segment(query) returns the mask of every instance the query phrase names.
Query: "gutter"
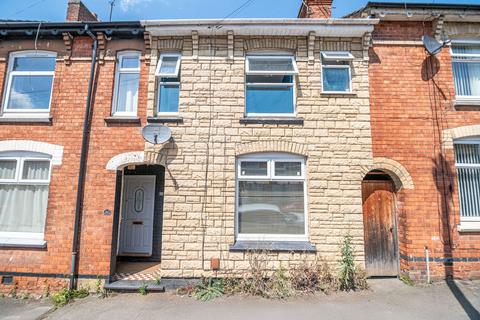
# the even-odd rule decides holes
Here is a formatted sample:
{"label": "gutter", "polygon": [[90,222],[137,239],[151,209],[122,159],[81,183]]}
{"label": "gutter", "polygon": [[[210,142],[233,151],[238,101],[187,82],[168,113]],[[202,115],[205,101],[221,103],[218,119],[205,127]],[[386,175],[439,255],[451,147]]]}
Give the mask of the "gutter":
{"label": "gutter", "polygon": [[85,29],[85,33],[93,39],[92,54],[92,60],[90,70],[90,76],[89,80],[85,113],[82,138],[82,142],[78,180],[76,200],[75,215],[73,235],[71,259],[71,269],[69,286],[70,290],[77,288],[78,270],[79,232],[82,214],[85,182],[89,138],[90,128],[90,123],[92,112],[93,89],[95,78],[97,59],[97,55],[98,41],[90,29],[87,23],[84,28]]}

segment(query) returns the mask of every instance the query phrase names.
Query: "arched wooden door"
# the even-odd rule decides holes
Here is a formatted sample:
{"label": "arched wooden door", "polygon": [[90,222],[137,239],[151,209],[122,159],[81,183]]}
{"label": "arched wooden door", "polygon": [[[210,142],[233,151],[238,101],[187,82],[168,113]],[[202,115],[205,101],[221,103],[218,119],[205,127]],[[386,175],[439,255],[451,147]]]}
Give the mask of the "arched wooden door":
{"label": "arched wooden door", "polygon": [[363,211],[364,221],[365,255],[366,271],[368,276],[398,276],[398,256],[396,230],[395,207],[395,191],[393,181],[389,180],[364,180],[362,184]]}

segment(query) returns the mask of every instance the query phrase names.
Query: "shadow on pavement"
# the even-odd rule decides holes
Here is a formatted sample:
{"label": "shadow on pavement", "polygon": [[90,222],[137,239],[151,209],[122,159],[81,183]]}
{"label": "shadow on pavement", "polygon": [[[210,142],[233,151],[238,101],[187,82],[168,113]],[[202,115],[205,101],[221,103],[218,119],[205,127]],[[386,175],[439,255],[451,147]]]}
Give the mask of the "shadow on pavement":
{"label": "shadow on pavement", "polygon": [[447,279],[446,282],[450,290],[454,296],[460,304],[471,320],[476,320],[480,319],[480,314],[476,309],[465,296],[458,286],[457,285],[452,279]]}

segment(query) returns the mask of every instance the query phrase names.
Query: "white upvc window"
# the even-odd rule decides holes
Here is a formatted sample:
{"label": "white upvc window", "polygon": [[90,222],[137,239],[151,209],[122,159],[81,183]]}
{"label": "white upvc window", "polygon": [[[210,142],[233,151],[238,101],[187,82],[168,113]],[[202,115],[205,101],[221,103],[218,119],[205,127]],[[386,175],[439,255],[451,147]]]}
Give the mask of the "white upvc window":
{"label": "white upvc window", "polygon": [[136,51],[125,51],[118,54],[117,59],[117,63],[115,77],[115,83],[112,116],[137,116],[138,94],[140,75],[140,59],[141,53]]}
{"label": "white upvc window", "polygon": [[461,41],[457,40],[452,42],[451,49],[452,63],[457,101],[480,101],[480,41]]}
{"label": "white upvc window", "polygon": [[293,56],[257,55],[246,56],[246,92],[245,96],[246,102],[245,112],[246,116],[271,117],[285,116],[290,117],[295,116],[296,95],[295,78],[298,73],[297,65]]}
{"label": "white upvc window", "polygon": [[42,245],[45,243],[44,238],[44,232],[49,190],[51,166],[51,156],[39,153],[22,151],[17,151],[13,152],[0,152],[0,244],[15,245]]}
{"label": "white upvc window", "polygon": [[48,115],[50,110],[56,59],[56,54],[51,52],[39,51],[25,51],[23,52],[15,52],[10,55],[3,102],[3,112],[6,116],[34,114],[39,115],[43,114]]}
{"label": "white upvc window", "polygon": [[465,229],[463,230],[473,229],[480,232],[480,137],[471,138],[455,140],[455,159],[457,178],[460,209],[460,224],[459,229]]}
{"label": "white upvc window", "polygon": [[305,172],[305,157],[279,153],[259,153],[237,158],[237,188],[236,211],[236,230],[237,240],[266,241],[307,241],[307,196]]}
{"label": "white upvc window", "polygon": [[158,79],[157,98],[157,115],[177,115],[179,106],[180,82],[180,73],[181,55],[177,53],[165,53],[160,56],[155,75]]}
{"label": "white upvc window", "polygon": [[355,58],[350,52],[337,51],[339,52],[327,51],[321,53],[322,67],[322,92],[325,93],[339,94],[352,93],[351,61]]}

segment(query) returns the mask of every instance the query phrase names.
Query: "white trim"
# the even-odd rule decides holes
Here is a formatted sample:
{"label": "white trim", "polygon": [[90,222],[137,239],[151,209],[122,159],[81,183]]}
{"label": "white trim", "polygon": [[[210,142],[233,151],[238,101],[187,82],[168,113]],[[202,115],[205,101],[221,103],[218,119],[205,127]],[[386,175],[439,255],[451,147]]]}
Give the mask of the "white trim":
{"label": "white trim", "polygon": [[[246,58],[246,74],[249,75],[295,75],[299,74],[297,65],[295,60],[293,56],[289,55],[248,55]],[[256,70],[254,71],[250,70],[250,60],[257,60],[255,59],[270,60],[290,60],[292,64],[293,70],[291,71],[285,71],[281,70],[277,71],[267,70]]]}
{"label": "white trim", "polygon": [[[235,235],[237,240],[266,241],[308,241],[309,233],[308,227],[309,223],[308,214],[308,182],[306,176],[306,158],[303,156],[279,152],[271,152],[267,153],[259,153],[246,155],[237,157],[236,164],[236,179],[235,183],[236,187],[235,198]],[[239,216],[238,212],[239,196],[239,181],[303,181],[304,203],[304,229],[305,233],[303,235],[281,234],[243,234],[239,233]],[[291,177],[274,176],[274,162],[301,162],[302,177],[297,176]],[[242,162],[247,162],[249,161],[256,162],[263,161],[267,161],[267,176],[240,176]]]}
{"label": "white trim", "polygon": [[46,244],[46,242],[44,239],[44,233],[38,233],[16,232],[0,232],[0,245],[23,246],[42,246]]}
{"label": "white trim", "polygon": [[162,85],[169,85],[178,86],[179,94],[180,95],[181,86],[181,82],[164,82],[160,81],[157,86],[157,90],[156,105],[155,111],[157,115],[168,116],[178,116],[179,114],[179,103],[177,106],[177,112],[161,112],[160,109],[160,100],[161,96],[160,93],[160,89]]}
{"label": "white trim", "polygon": [[0,152],[13,151],[25,151],[41,153],[47,154],[51,156],[51,163],[56,166],[62,164],[63,154],[63,146],[51,144],[43,142],[28,140],[5,140],[0,142]]}
{"label": "white trim", "polygon": [[122,168],[131,164],[141,164],[145,163],[145,152],[143,151],[136,151],[134,152],[128,152],[120,154],[117,155],[111,158],[106,165],[106,169],[108,170],[112,170],[114,171],[122,169]]}
{"label": "white trim", "polygon": [[480,232],[480,219],[478,219],[475,221],[464,221],[463,217],[459,225],[457,225],[457,230],[460,232]]}
{"label": "white trim", "polygon": [[[140,60],[141,54],[139,51],[122,51],[117,54],[117,61],[115,73],[115,80],[113,96],[112,109],[112,116],[137,116],[138,101],[139,89],[139,85],[137,88],[137,98],[135,102],[134,101],[133,111],[126,112],[124,111],[116,111],[118,107],[119,84],[119,79],[121,74],[138,74],[140,78],[140,75],[140,70],[141,64]],[[129,58],[135,57],[138,58],[138,68],[123,68],[121,67],[123,59],[128,57]],[[140,79],[139,80],[140,85]]]}
{"label": "white trim", "polygon": [[[28,113],[37,114],[49,114],[51,107],[52,98],[53,92],[53,88],[55,77],[55,67],[53,71],[13,71],[14,62],[16,58],[23,57],[48,57],[55,58],[55,66],[56,64],[56,59],[57,55],[55,52],[43,51],[36,51],[29,50],[25,51],[12,52],[9,57],[9,62],[7,70],[5,92],[4,90],[2,109],[4,113],[17,114],[24,114]],[[8,108],[10,97],[10,93],[13,77],[17,75],[20,76],[52,76],[52,82],[50,90],[49,104],[47,109],[14,109]]]}
{"label": "white trim", "polygon": [[347,51],[322,51],[321,54],[323,60],[330,61],[350,61],[354,60],[354,57],[351,53]]}
{"label": "white trim", "polygon": [[[472,95],[468,96],[462,95],[458,95],[456,91],[457,83],[456,85],[457,78],[455,74],[455,68],[453,68],[453,63],[475,63],[480,64],[480,53],[476,54],[454,53],[453,50],[456,44],[461,45],[469,46],[469,45],[478,47],[480,45],[480,41],[476,40],[452,40],[450,47],[450,52],[452,59],[452,69],[454,81],[455,89],[455,101],[460,104],[465,103],[473,102],[474,103],[480,101],[480,96],[476,96]],[[464,60],[459,58],[470,58]]]}
{"label": "white trim", "polygon": [[[182,55],[178,53],[164,53],[160,55],[160,56],[155,73],[156,78],[157,77],[164,78],[177,78],[179,77],[180,65],[181,63]],[[176,67],[174,72],[172,73],[160,73],[161,65],[162,67],[163,59],[166,57],[176,57],[177,59]]]}

